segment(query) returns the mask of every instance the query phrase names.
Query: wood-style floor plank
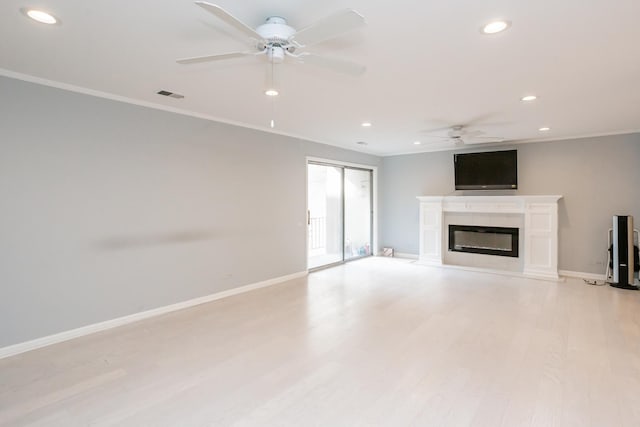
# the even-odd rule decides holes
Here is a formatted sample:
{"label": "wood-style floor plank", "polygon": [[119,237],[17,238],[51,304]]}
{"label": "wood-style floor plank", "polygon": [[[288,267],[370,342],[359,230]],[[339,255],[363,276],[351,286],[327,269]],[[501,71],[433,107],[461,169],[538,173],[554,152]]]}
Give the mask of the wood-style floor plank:
{"label": "wood-style floor plank", "polygon": [[432,426],[640,426],[640,293],[587,285],[575,279],[557,283],[420,266],[407,260],[371,258],[316,272],[302,278],[0,360],[0,426]]}

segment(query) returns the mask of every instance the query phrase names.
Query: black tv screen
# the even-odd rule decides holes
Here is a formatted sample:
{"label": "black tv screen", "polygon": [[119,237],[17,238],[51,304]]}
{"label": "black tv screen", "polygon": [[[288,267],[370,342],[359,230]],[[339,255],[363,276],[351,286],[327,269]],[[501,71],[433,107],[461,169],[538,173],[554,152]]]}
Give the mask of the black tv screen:
{"label": "black tv screen", "polygon": [[454,154],[455,184],[455,190],[485,190],[508,189],[517,189],[517,150],[510,150],[506,151],[502,151],[475,153]]}

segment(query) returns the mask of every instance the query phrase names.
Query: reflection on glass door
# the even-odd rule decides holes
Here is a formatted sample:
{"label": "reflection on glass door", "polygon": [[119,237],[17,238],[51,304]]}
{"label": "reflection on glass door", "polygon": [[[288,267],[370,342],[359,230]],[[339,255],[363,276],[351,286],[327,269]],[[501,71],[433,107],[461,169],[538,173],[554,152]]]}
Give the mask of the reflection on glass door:
{"label": "reflection on glass door", "polygon": [[344,260],[371,255],[372,215],[372,191],[371,187],[372,179],[372,172],[368,170],[345,168],[344,173]]}
{"label": "reflection on glass door", "polygon": [[340,167],[316,164],[308,164],[308,268],[312,269],[334,263],[343,261],[343,183],[343,169]]}

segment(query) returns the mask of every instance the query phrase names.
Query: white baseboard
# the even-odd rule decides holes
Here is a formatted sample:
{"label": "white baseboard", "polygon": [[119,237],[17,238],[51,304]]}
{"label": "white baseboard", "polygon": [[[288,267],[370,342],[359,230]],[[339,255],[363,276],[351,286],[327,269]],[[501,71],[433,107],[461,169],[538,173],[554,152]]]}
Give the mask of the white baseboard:
{"label": "white baseboard", "polygon": [[394,255],[394,257],[407,259],[412,259],[416,260],[420,258],[419,257],[418,254],[409,253],[395,252]]}
{"label": "white baseboard", "polygon": [[235,288],[177,303],[105,321],[85,326],[71,330],[0,348],[0,359],[16,355],[22,353],[94,333],[98,332],[168,313],[202,304],[265,287],[306,276],[309,272],[303,271]]}
{"label": "white baseboard", "polygon": [[559,270],[559,275],[566,277],[578,278],[582,279],[595,280],[604,281],[606,278],[604,274],[596,274],[592,273],[580,272],[564,270]]}

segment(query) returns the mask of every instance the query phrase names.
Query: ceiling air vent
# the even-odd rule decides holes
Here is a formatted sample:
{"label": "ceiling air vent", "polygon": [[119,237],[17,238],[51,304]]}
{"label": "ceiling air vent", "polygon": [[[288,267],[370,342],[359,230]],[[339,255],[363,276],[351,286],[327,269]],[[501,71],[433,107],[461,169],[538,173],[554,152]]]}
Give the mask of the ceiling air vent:
{"label": "ceiling air vent", "polygon": [[170,98],[180,99],[184,98],[184,95],[182,95],[168,91],[164,90],[161,90],[156,93],[163,96],[172,97]]}

